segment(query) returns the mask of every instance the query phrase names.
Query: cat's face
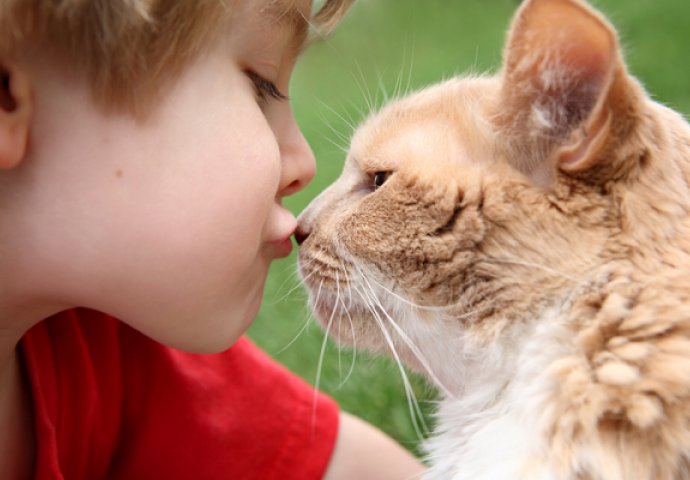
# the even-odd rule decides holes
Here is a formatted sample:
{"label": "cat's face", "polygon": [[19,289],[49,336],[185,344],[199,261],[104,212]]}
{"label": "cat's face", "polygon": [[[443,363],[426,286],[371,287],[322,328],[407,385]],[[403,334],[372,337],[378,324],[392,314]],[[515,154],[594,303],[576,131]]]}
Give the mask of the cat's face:
{"label": "cat's face", "polygon": [[441,362],[455,351],[479,351],[490,343],[511,344],[519,334],[521,326],[544,311],[563,304],[574,287],[599,265],[626,253],[618,190],[633,189],[643,169],[655,169],[655,153],[647,145],[653,133],[654,106],[623,66],[614,29],[587,6],[576,0],[527,0],[516,15],[506,47],[504,69],[495,77],[453,79],[392,103],[367,120],[354,134],[342,176],[313,202],[299,219],[305,239],[300,248],[300,270],[309,291],[312,307],[321,323],[342,342],[389,353],[392,346],[411,367],[424,370],[420,357]]}

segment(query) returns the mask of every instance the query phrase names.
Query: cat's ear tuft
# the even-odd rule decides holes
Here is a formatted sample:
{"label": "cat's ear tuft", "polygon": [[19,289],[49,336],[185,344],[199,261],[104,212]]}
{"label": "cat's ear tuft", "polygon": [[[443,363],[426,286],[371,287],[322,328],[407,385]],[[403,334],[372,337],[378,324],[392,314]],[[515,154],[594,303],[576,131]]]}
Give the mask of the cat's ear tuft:
{"label": "cat's ear tuft", "polygon": [[604,18],[580,0],[526,0],[514,18],[504,56],[503,82],[498,122],[512,136],[533,144],[529,149],[537,148],[542,152],[548,152],[549,162],[529,156],[533,164],[520,166],[528,173],[545,178],[554,176],[545,170],[559,168],[574,170],[585,168],[602,144],[611,121],[606,102],[618,65],[622,65],[616,33]]}

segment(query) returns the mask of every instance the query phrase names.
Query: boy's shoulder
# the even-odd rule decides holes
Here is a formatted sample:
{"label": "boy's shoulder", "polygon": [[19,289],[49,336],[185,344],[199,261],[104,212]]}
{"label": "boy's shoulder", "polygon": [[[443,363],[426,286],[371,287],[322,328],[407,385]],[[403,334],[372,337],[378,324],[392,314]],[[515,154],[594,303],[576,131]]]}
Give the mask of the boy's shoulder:
{"label": "boy's shoulder", "polygon": [[229,478],[320,478],[328,463],[337,432],[338,410],[333,400],[315,392],[311,387],[276,363],[244,337],[226,351],[218,354],[191,354],[160,345],[117,320],[97,312],[79,309],[63,312],[38,324],[22,339],[21,350],[34,402],[37,443],[37,474],[59,471],[66,478],[97,478],[116,473],[123,477],[167,474],[171,478],[189,477],[193,472],[195,478],[216,478],[219,471],[228,472]]}

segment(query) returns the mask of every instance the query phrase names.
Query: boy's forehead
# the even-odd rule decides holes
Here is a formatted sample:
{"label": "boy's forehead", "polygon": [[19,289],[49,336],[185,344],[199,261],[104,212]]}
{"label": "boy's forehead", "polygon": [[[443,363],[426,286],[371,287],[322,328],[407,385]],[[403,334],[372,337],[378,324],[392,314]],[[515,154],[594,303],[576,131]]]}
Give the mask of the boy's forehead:
{"label": "boy's forehead", "polygon": [[298,52],[302,48],[307,36],[311,12],[312,0],[240,0],[235,2],[236,10],[240,10],[248,14],[259,27],[266,32],[270,32],[277,28],[291,31],[291,43]]}
{"label": "boy's forehead", "polygon": [[260,3],[263,3],[260,13],[263,19],[270,24],[277,24],[295,29],[298,34],[308,29],[309,20],[311,13],[312,0],[264,0]]}

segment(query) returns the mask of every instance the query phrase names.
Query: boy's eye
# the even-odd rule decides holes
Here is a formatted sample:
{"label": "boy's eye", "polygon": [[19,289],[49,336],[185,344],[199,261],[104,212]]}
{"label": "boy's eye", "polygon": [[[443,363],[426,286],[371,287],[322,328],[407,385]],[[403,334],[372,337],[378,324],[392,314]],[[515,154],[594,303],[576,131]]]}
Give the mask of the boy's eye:
{"label": "boy's eye", "polygon": [[289,100],[289,97],[281,92],[274,83],[266,79],[255,72],[248,70],[246,74],[252,82],[256,91],[257,96],[262,100],[273,99],[283,101]]}

